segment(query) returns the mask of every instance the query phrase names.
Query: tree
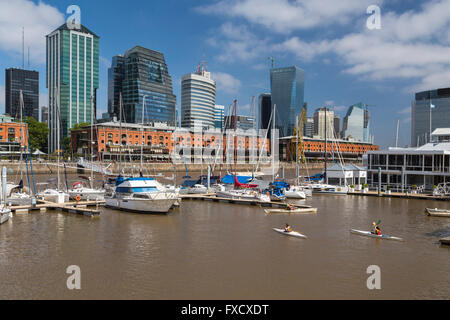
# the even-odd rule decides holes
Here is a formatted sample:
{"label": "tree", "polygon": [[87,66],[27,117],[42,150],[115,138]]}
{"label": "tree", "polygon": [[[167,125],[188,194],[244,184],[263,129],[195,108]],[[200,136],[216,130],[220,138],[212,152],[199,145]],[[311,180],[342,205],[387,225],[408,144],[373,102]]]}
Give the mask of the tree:
{"label": "tree", "polygon": [[26,117],[26,121],[28,125],[28,132],[29,146],[32,153],[38,149],[44,152],[48,152],[48,135],[50,131],[47,125],[44,123],[36,121],[33,117]]}

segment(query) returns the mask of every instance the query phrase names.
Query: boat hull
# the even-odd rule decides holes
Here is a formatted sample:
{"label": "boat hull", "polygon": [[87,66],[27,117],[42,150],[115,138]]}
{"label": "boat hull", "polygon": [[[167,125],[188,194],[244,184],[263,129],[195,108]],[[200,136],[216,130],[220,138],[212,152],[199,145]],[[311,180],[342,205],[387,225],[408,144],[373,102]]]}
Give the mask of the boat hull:
{"label": "boat hull", "polygon": [[368,231],[364,231],[352,229],[350,232],[357,235],[368,237],[386,240],[401,241],[404,239],[400,238],[387,235],[377,235],[372,233]]}
{"label": "boat hull", "polygon": [[278,233],[282,234],[286,236],[294,237],[303,239],[307,239],[307,236],[304,235],[298,232],[292,231],[294,232],[285,232],[285,230],[281,229],[273,228],[274,231]]}
{"label": "boat hull", "polygon": [[437,217],[446,217],[450,218],[450,211],[446,210],[432,209],[427,208],[426,211],[425,211],[428,216]]}
{"label": "boat hull", "polygon": [[169,199],[121,199],[114,198],[110,199],[105,199],[105,206],[109,208],[125,211],[136,213],[149,214],[167,214],[173,206],[177,203],[178,199],[177,198]]}
{"label": "boat hull", "polygon": [[105,200],[105,190],[85,191],[87,190],[69,190],[69,197],[74,200],[79,196],[80,196],[80,200],[85,201],[101,201]]}
{"label": "boat hull", "polygon": [[4,209],[0,214],[0,225],[6,223],[12,216],[11,210],[7,209]]}

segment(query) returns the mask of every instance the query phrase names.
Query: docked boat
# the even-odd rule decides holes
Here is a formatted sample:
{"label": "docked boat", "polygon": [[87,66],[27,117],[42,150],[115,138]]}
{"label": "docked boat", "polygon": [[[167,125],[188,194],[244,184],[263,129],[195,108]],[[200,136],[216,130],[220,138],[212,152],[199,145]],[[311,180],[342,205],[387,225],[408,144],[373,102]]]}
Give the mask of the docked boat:
{"label": "docked boat", "polygon": [[207,194],[208,192],[208,190],[206,186],[199,184],[197,184],[188,189],[187,193],[190,194]]}
{"label": "docked boat", "polygon": [[283,229],[273,228],[274,231],[287,236],[296,237],[298,238],[307,239],[307,236],[304,235],[300,233],[295,231],[289,232],[287,232]]}
{"label": "docked boat", "polygon": [[101,201],[105,199],[105,192],[107,192],[103,189],[100,189],[90,188],[86,186],[81,182],[75,182],[73,185],[72,189],[68,191],[68,192],[70,199],[74,200],[78,198],[79,200],[88,201]]}
{"label": "docked boat", "polygon": [[439,217],[450,217],[450,210],[439,209],[435,208],[435,209],[426,208],[425,211],[428,216]]}
{"label": "docked boat", "polygon": [[284,209],[266,209],[264,210],[266,214],[307,214],[305,213],[317,214],[318,211],[317,208],[296,208],[292,210]]}
{"label": "docked boat", "polygon": [[271,200],[270,196],[265,194],[262,194],[255,190],[245,189],[234,189],[230,190],[220,191],[216,191],[216,195],[218,198],[222,198],[238,200],[254,200],[264,202],[270,202]]}
{"label": "docked boat", "polygon": [[343,195],[347,195],[349,190],[347,186],[337,186],[325,184],[312,184],[310,185],[313,194],[322,194]]}
{"label": "docked boat", "polygon": [[372,232],[368,231],[364,231],[352,229],[350,232],[357,235],[375,238],[379,239],[390,240],[399,241],[403,241],[403,239],[402,238],[386,235],[381,235],[373,234]]}
{"label": "docked boat", "polygon": [[2,224],[6,222],[11,218],[12,218],[12,213],[10,209],[6,207],[2,206],[4,207],[0,208],[0,224]]}
{"label": "docked boat", "polygon": [[43,200],[48,202],[52,202],[58,204],[63,204],[69,202],[70,197],[68,193],[55,189],[47,189],[37,194],[37,197]]}
{"label": "docked boat", "polygon": [[116,182],[116,187],[111,196],[105,199],[105,205],[109,208],[138,213],[157,213],[161,214],[168,213],[171,208],[177,203],[179,196],[178,192],[169,191],[162,185],[153,178],[149,178],[139,177],[141,178],[118,179]]}

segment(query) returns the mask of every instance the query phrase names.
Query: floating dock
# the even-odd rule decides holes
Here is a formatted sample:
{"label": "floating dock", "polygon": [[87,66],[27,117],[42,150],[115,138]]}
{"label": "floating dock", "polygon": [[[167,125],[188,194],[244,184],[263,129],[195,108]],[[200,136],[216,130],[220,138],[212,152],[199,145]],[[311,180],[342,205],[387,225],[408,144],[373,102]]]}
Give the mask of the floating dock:
{"label": "floating dock", "polygon": [[388,195],[384,193],[386,192],[381,192],[381,195],[378,194],[378,191],[370,191],[366,193],[358,192],[349,192],[348,195],[357,196],[381,197],[390,198],[416,199],[419,200],[427,200],[450,201],[450,197],[446,196],[436,196],[424,194],[404,193],[393,192]]}
{"label": "floating dock", "polygon": [[[265,207],[286,208],[286,203],[282,202],[267,202],[256,200],[246,199],[242,199],[226,198],[216,197],[215,194],[200,195],[190,194],[185,195],[180,195],[180,198],[184,200],[196,200],[203,201],[222,202],[245,205],[258,206]],[[294,205],[295,208],[313,209],[311,208],[313,207],[305,205]]]}
{"label": "floating dock", "polygon": [[[100,214],[98,207],[104,205],[106,201],[89,201],[71,202],[60,204],[39,200],[36,201],[38,202],[34,207],[33,205],[11,206],[10,208],[13,213],[17,214],[34,212],[35,211],[41,211],[39,212],[50,210],[60,210],[65,212],[79,214],[85,216],[94,217],[98,217]],[[89,207],[96,207],[95,209],[89,209]]]}

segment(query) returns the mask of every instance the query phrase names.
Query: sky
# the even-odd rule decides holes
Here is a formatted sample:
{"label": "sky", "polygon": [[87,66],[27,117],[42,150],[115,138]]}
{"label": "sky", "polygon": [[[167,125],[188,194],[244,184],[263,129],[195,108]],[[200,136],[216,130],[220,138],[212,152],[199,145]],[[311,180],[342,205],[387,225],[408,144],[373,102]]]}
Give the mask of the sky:
{"label": "sky", "polygon": [[[250,114],[252,97],[270,91],[270,57],[275,58],[275,67],[299,66],[306,72],[305,97],[310,117],[318,107],[331,106],[343,118],[348,107],[359,102],[367,103],[371,111],[371,128],[375,143],[383,147],[395,145],[396,121],[400,121],[400,145],[410,144],[411,103],[416,92],[450,86],[450,0],[415,1],[411,0],[157,0],[146,1],[138,0],[119,1],[115,0],[78,1],[72,0],[0,0],[0,69],[22,66],[22,27],[25,27],[25,67],[40,72],[40,105],[47,105],[47,89],[45,85],[45,35],[62,25],[70,15],[66,9],[71,5],[78,5],[81,10],[81,23],[100,36],[100,87],[98,93],[98,117],[107,110],[107,72],[114,54],[122,54],[137,45],[162,52],[165,57],[180,107],[181,76],[192,72],[203,59],[208,68],[217,84],[216,104],[228,106],[237,98],[239,114]],[[367,22],[374,14],[367,9],[373,5],[380,7],[381,25],[379,29],[368,28]],[[5,78],[0,76],[0,112],[4,112],[4,94]]]}

